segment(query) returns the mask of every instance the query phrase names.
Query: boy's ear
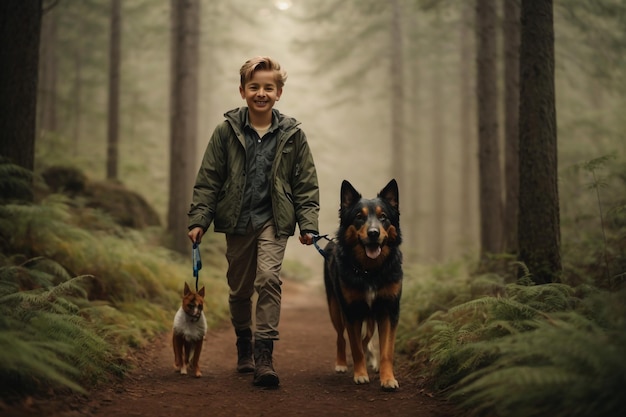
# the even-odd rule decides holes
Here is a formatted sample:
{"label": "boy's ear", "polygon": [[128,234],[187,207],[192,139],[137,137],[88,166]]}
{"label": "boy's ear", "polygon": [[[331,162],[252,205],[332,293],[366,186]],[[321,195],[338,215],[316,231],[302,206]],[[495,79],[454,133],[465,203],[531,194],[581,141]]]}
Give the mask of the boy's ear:
{"label": "boy's ear", "polygon": [[243,86],[240,85],[239,87],[239,91],[242,99],[243,97],[245,100],[245,92]]}
{"label": "boy's ear", "polygon": [[281,87],[277,89],[276,100],[277,101],[279,100],[281,96],[283,91],[282,87]]}

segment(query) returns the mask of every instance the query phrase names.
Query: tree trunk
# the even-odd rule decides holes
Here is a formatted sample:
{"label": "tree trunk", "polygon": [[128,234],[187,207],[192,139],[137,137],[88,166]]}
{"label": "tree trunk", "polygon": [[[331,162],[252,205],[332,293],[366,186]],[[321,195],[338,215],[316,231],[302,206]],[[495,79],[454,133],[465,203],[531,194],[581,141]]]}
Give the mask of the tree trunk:
{"label": "tree trunk", "polygon": [[[431,80],[430,93],[431,91],[431,125],[432,160],[430,166],[432,170],[433,202],[431,234],[432,255],[434,260],[441,263],[444,259],[445,220],[446,216],[445,193],[446,188],[445,183],[445,137],[443,115],[445,111],[443,107],[443,83],[441,71],[441,48],[436,48],[438,51],[433,59],[434,71]],[[439,28],[441,25],[435,25]]]}
{"label": "tree trunk", "polygon": [[505,195],[504,222],[504,251],[513,254],[518,253],[517,236],[519,200],[519,59],[520,35],[520,13],[518,0],[504,0],[504,19],[503,23],[505,68]]}
{"label": "tree trunk", "polygon": [[[425,199],[421,197],[426,173],[422,174],[424,165],[421,161],[423,153],[423,143],[418,140],[408,140],[406,152],[414,163],[408,163],[406,175],[412,179],[410,185],[403,188],[403,199],[410,208],[402,212],[404,217],[406,234],[411,237],[406,243],[403,253],[406,258],[407,262],[419,262],[424,256],[423,249],[425,240],[422,235],[426,223],[422,214]],[[408,56],[409,61],[407,65],[409,66],[408,79],[410,95],[412,98],[409,102],[409,111],[411,122],[411,136],[419,137],[418,127],[422,118],[420,108],[421,82],[421,68],[419,56],[419,41],[418,26],[415,22],[416,14],[412,11],[404,20],[412,23],[404,25],[411,31],[410,38],[410,52]]]}
{"label": "tree trunk", "polygon": [[476,7],[477,41],[477,80],[478,114],[479,172],[481,254],[484,261],[485,255],[501,253],[502,248],[501,244],[502,236],[502,216],[501,173],[498,134],[497,80],[496,61],[496,0],[477,0]]}
{"label": "tree trunk", "polygon": [[108,115],[107,145],[106,178],[110,180],[118,180],[118,165],[119,153],[118,149],[119,137],[119,87],[120,83],[121,51],[121,0],[111,0],[110,19],[109,71]]}
{"label": "tree trunk", "polygon": [[39,90],[39,118],[38,129],[40,133],[39,137],[45,136],[45,132],[57,132],[57,110],[56,106],[57,88],[57,24],[58,16],[55,10],[51,9],[44,14],[42,18],[42,29],[40,59]]}
{"label": "tree trunk", "polygon": [[73,97],[73,108],[72,143],[73,143],[72,148],[73,156],[78,156],[79,152],[80,135],[82,128],[82,118],[83,114],[82,109],[82,89],[83,67],[83,55],[82,46],[74,50],[74,63],[75,73],[72,93]]}
{"label": "tree trunk", "polygon": [[529,270],[534,281],[539,284],[552,282],[559,278],[561,272],[559,208],[557,173],[557,134],[555,100],[553,4],[552,0],[533,1],[523,0],[521,4],[520,90],[520,104],[519,173],[520,177],[518,242],[519,246],[519,260],[524,263]]}
{"label": "tree trunk", "polygon": [[197,129],[197,98],[199,63],[200,0],[171,0],[172,24],[171,62],[170,135],[170,180],[168,214],[168,231],[172,237],[172,248],[182,253],[190,252],[189,241],[186,234],[187,220],[186,214],[189,208],[195,172]]}
{"label": "tree trunk", "polygon": [[391,169],[392,177],[397,179],[400,186],[408,187],[408,183],[405,180],[404,160],[405,156],[404,149],[404,88],[405,86],[403,72],[404,65],[403,52],[402,27],[402,14],[400,0],[390,0],[392,9],[391,36],[391,66],[390,70],[391,76],[391,137],[392,155],[391,160],[393,161]]}
{"label": "tree trunk", "polygon": [[38,69],[42,6],[41,0],[1,0],[0,5],[0,155],[16,164],[30,170],[34,169],[34,153],[36,129]]}
{"label": "tree trunk", "polygon": [[460,26],[460,63],[459,67],[461,84],[459,96],[460,96],[460,156],[461,160],[460,165],[460,190],[461,194],[459,208],[461,230],[460,237],[462,245],[471,247],[475,240],[476,209],[475,202],[475,177],[476,145],[472,117],[474,108],[473,104],[472,75],[472,50],[470,30],[473,26],[473,12],[471,2],[464,2],[462,6],[462,20]]}

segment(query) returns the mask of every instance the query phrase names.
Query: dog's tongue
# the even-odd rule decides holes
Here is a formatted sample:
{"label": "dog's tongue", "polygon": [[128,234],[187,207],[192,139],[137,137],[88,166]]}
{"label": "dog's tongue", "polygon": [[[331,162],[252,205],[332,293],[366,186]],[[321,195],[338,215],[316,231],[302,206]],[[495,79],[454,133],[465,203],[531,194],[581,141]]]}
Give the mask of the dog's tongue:
{"label": "dog's tongue", "polygon": [[368,257],[372,259],[376,259],[380,254],[381,252],[381,248],[378,246],[375,248],[366,247],[366,253]]}

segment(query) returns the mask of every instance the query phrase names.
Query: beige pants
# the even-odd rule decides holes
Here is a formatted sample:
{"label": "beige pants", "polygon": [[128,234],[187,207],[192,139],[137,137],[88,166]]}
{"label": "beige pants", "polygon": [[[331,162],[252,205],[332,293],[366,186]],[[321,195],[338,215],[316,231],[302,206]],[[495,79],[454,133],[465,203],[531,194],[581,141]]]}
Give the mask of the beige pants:
{"label": "beige pants", "polygon": [[256,340],[278,340],[279,336],[278,329],[281,305],[281,285],[280,274],[288,237],[284,236],[277,238],[273,221],[269,221],[260,230],[241,235],[226,234],[226,241],[227,245],[226,254],[228,265],[227,278],[230,289],[229,302],[231,321],[236,331],[251,328],[252,324],[252,297],[256,291],[258,295],[256,306],[255,318],[256,330],[253,332]]}

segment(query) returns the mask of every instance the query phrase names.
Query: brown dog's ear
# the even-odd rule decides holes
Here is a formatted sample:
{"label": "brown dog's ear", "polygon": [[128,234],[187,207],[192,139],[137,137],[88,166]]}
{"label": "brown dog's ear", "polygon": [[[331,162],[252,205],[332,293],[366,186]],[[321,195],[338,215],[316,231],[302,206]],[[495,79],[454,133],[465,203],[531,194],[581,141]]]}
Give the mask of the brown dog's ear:
{"label": "brown dog's ear", "polygon": [[198,292],[198,294],[202,297],[206,296],[205,295],[205,287],[203,286]]}
{"label": "brown dog's ear", "polygon": [[191,293],[191,291],[187,283],[188,282],[185,282],[184,287],[184,291],[183,295],[185,296]]}

